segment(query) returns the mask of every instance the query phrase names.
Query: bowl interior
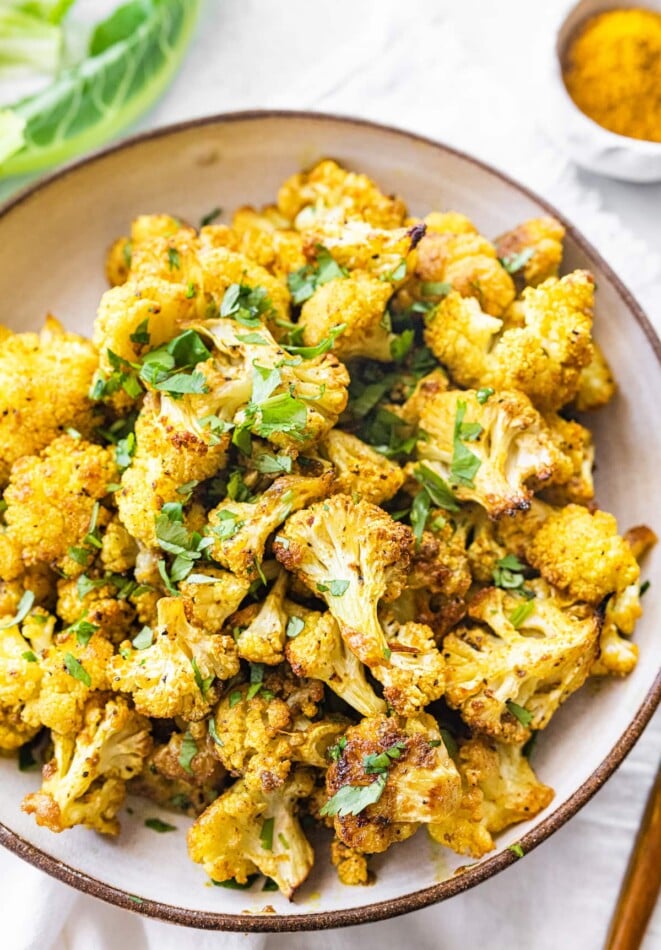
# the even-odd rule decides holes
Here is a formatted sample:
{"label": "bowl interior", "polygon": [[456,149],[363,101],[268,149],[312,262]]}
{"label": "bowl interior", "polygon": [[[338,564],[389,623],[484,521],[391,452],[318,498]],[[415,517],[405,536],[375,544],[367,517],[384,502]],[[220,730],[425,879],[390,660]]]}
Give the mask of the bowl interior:
{"label": "bowl interior", "polygon": [[[103,283],[104,250],[137,213],[168,211],[194,222],[216,205],[229,212],[238,205],[272,202],[279,183],[289,174],[328,155],[375,178],[385,190],[403,195],[413,213],[455,208],[469,215],[484,234],[493,236],[523,219],[546,211],[539,201],[496,173],[466,157],[395,130],[333,118],[288,114],[240,116],[186,126],[132,143],[64,173],[19,201],[0,218],[4,265],[0,274],[0,297],[4,303],[3,321],[18,331],[37,328],[50,310],[72,329],[89,335]],[[20,809],[21,796],[38,786],[38,775],[18,772],[14,761],[1,760],[0,822],[26,843],[79,872],[76,884],[89,887],[82,875],[102,883],[99,895],[130,906],[128,895],[138,896],[145,911],[199,926],[272,929],[353,923],[422,905],[472,883],[509,862],[510,854],[483,858],[482,867],[452,879],[455,868],[471,863],[431,843],[424,831],[376,861],[377,881],[370,889],[342,887],[329,866],[325,841],[319,843],[316,869],[292,905],[273,893],[231,891],[209,886],[203,871],[188,860],[185,847],[186,819],[168,817],[180,831],[160,836],[144,827],[144,817],[160,814],[155,805],[132,800],[133,815],[122,813],[122,835],[114,842],[79,828],[58,836],[37,827]],[[609,272],[573,234],[568,234],[565,268],[589,267],[598,283],[597,336],[611,361],[622,391],[613,404],[590,419],[597,443],[598,502],[616,514],[622,529],[652,519],[650,503],[661,464],[658,404],[658,364],[650,337],[633,316],[632,301],[616,287]],[[515,841],[533,844],[547,835],[575,807],[569,800],[580,788],[582,800],[599,785],[593,775],[623,736],[652,687],[661,659],[661,641],[653,623],[661,591],[653,585],[646,596],[646,614],[635,633],[642,659],[630,678],[586,688],[564,705],[537,745],[535,765],[542,779],[555,788],[557,798],[543,815],[502,835],[499,849]],[[659,551],[647,563],[644,574],[651,576],[661,559]],[[632,730],[621,751],[633,740]]]}

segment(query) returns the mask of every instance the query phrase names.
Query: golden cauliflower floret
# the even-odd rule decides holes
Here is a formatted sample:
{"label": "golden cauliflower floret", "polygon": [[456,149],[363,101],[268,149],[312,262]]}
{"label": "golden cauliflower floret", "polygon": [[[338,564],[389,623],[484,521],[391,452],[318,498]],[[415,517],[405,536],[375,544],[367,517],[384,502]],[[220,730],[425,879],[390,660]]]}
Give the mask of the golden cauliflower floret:
{"label": "golden cauliflower floret", "polygon": [[239,662],[233,637],[223,634],[211,634],[187,621],[183,600],[179,597],[163,597],[157,603],[158,623],[151,645],[133,649],[129,641],[123,643],[119,654],[112,659],[109,665],[109,679],[113,689],[131,694],[137,710],[146,715],[162,718],[181,716],[188,720],[196,721],[208,715],[220,692],[219,683],[232,678],[239,670]]}
{"label": "golden cauliflower floret", "polygon": [[311,259],[318,255],[320,247],[329,252],[336,265],[351,272],[357,271],[387,281],[391,290],[400,287],[406,279],[415,259],[417,245],[426,228],[423,223],[410,228],[382,229],[359,220],[352,220],[346,223],[339,218],[330,216],[320,220],[315,220],[303,233],[305,253]]}
{"label": "golden cauliflower floret", "polygon": [[365,175],[346,170],[332,160],[325,160],[320,162],[309,171],[296,174],[285,181],[278,191],[277,205],[279,211],[299,229],[303,228],[327,215],[339,212],[344,220],[358,220],[366,222],[373,226],[387,229],[396,228],[403,223],[407,208],[401,199],[384,195],[374,182]]}
{"label": "golden cauliflower floret", "polygon": [[403,715],[414,715],[430,703],[442,697],[445,686],[445,674],[443,658],[436,645],[433,630],[425,624],[410,621],[401,623],[388,611],[384,611],[383,624],[390,653],[387,664],[380,664],[373,667],[373,675],[383,684],[385,697],[390,707]]}
{"label": "golden cauliflower floret", "polygon": [[595,452],[591,432],[574,420],[567,420],[556,414],[550,414],[545,417],[547,429],[556,449],[556,465],[554,473],[544,485],[544,499],[552,504],[559,505],[572,503],[588,505],[594,497],[593,469]]}
{"label": "golden cauliflower floret", "polygon": [[367,885],[371,880],[365,855],[349,847],[335,838],[331,844],[330,856],[332,864],[336,868],[339,881],[347,886]]}
{"label": "golden cauliflower floret", "polygon": [[205,871],[213,880],[224,881],[233,878],[240,884],[245,884],[251,875],[260,872],[273,879],[286,897],[291,899],[312,868],[314,853],[303,832],[297,816],[299,801],[311,795],[314,787],[314,778],[311,770],[297,769],[281,787],[269,792],[250,787],[241,779],[213,802],[197,820],[188,833],[188,849],[192,860],[203,865]]}
{"label": "golden cauliflower floret", "polygon": [[205,565],[199,580],[190,578],[180,583],[179,588],[182,597],[187,618],[193,623],[203,628],[210,633],[218,633],[229,616],[235,612],[249,591],[250,582],[229,572]]}
{"label": "golden cauliflower floret", "polygon": [[[175,337],[184,321],[195,318],[199,308],[198,298],[187,296],[187,287],[158,279],[142,280],[131,278],[126,283],[106,291],[101,298],[94,326],[93,340],[99,352],[100,377],[107,378],[114,370],[112,354],[129,363],[135,363],[144,352],[146,345],[140,341],[147,333],[149,338],[148,348],[160,346]],[[131,400],[125,392],[123,399],[124,404],[130,404]]]}
{"label": "golden cauliflower floret", "polygon": [[41,727],[29,725],[21,718],[21,707],[5,707],[0,704],[0,757],[5,753],[13,753],[36,736]]}
{"label": "golden cauliflower floret", "polygon": [[287,660],[296,675],[321,680],[347,703],[364,716],[371,716],[386,712],[386,702],[377,696],[366,678],[365,669],[343,640],[337,622],[329,611],[322,613],[310,610],[290,601],[285,603],[288,619],[289,638],[286,645]]}
{"label": "golden cauliflower floret", "polygon": [[553,474],[556,463],[556,451],[541,417],[523,393],[516,391],[503,391],[492,394],[485,401],[477,390],[461,391],[453,390],[436,395],[425,403],[420,414],[420,428],[426,435],[417,443],[417,456],[424,463],[421,469],[430,469],[450,485],[457,499],[461,501],[473,501],[481,505],[491,517],[498,518],[529,506],[533,494],[529,482],[543,483]]}
{"label": "golden cauliflower floret", "polygon": [[113,655],[113,644],[99,632],[94,632],[86,643],[80,643],[73,633],[60,634],[45,651],[40,663],[41,675],[38,691],[27,700],[23,713],[24,720],[32,726],[44,726],[58,733],[74,733],[80,729],[84,706],[91,693],[109,689],[108,665]]}
{"label": "golden cauliflower floret", "polygon": [[450,231],[441,232],[432,227],[420,242],[415,270],[415,278],[420,285],[414,293],[424,292],[425,284],[446,283],[463,297],[475,298],[485,312],[497,316],[501,316],[514,298],[516,292],[512,279],[497,258],[495,249],[489,241],[477,233],[466,231],[458,233]]}
{"label": "golden cauliflower floret", "polygon": [[151,747],[150,722],[132,710],[124,698],[98,695],[88,699],[83,716],[83,725],[81,731],[53,732],[54,758],[44,766],[42,789],[26,796],[21,804],[24,811],[35,816],[37,823],[57,832],[78,825],[84,825],[104,834],[118,835],[119,825],[116,815],[124,799],[126,781],[139,774],[144,760]]}
{"label": "golden cauliflower floret", "polygon": [[345,327],[334,342],[334,352],[342,360],[365,357],[386,362],[392,361],[391,344],[395,338],[384,319],[388,300],[392,293],[392,288],[389,283],[364,274],[357,273],[347,277],[339,277],[320,286],[304,304],[301,311],[300,322],[303,327],[303,342],[309,346],[317,345],[341,325]]}
{"label": "golden cauliflower floret", "polygon": [[386,638],[377,615],[377,607],[381,599],[391,600],[397,597],[403,588],[413,543],[411,529],[394,520],[377,506],[340,494],[313,505],[289,518],[273,545],[274,554],[287,570],[292,571],[316,595],[325,600],[349,648],[363,663],[372,668],[388,663],[390,654]]}
{"label": "golden cauliflower floret", "polygon": [[593,340],[593,351],[591,360],[582,369],[579,376],[578,390],[573,401],[573,406],[579,413],[599,408],[610,402],[617,392],[617,386],[605,356],[597,343]]}
{"label": "golden cauliflower floret", "polygon": [[332,464],[335,474],[335,488],[340,492],[351,496],[355,495],[372,504],[379,505],[393,497],[402,486],[405,476],[400,466],[394,463],[355,436],[338,429],[332,429],[319,445],[319,453]]}
{"label": "golden cauliflower floret", "polygon": [[0,342],[0,487],[6,484],[13,464],[22,457],[38,453],[69,427],[86,436],[91,435],[100,421],[96,408],[87,395],[98,364],[96,351],[90,342],[72,333],[66,333],[55,319],[49,316],[41,333],[11,334]]}
{"label": "golden cauliflower floret", "polygon": [[261,214],[249,207],[243,207],[234,212],[232,219],[232,229],[235,239],[235,244],[233,248],[280,278],[306,265],[301,235],[288,227],[288,221],[272,209],[266,209]]}
{"label": "golden cauliflower floret", "polygon": [[232,285],[240,285],[255,289],[260,288],[265,294],[269,304],[264,316],[267,324],[277,330],[277,320],[287,321],[289,319],[290,299],[286,284],[280,279],[245,255],[222,247],[202,247],[199,253],[199,261],[201,286],[200,290],[210,297],[217,305],[221,305],[228,289]]}
{"label": "golden cauliflower floret", "polygon": [[536,288],[530,287],[524,291],[521,306],[524,324],[502,331],[502,322],[483,313],[476,301],[459,297],[456,293],[449,294],[429,316],[424,339],[441,363],[446,366],[457,383],[466,387],[492,387],[496,389],[516,389],[526,393],[537,408],[547,412],[557,410],[574,398],[579,390],[581,370],[592,360],[593,350],[591,338],[594,280],[588,272],[576,271],[560,279],[551,278]]}
{"label": "golden cauliflower floret", "polygon": [[0,708],[15,711],[18,718],[26,702],[38,692],[42,673],[38,653],[32,649],[32,645],[18,625],[6,626],[12,618],[2,618],[0,630]]}
{"label": "golden cauliflower floret", "polygon": [[111,287],[115,287],[125,283],[128,278],[131,264],[132,249],[130,237],[123,236],[116,239],[112,244],[108,250],[105,261],[105,272],[107,280]]}
{"label": "golden cauliflower floret", "polygon": [[629,545],[618,533],[616,520],[613,515],[599,510],[592,512],[581,506],[572,504],[553,512],[536,533],[527,549],[527,558],[546,580],[575,599],[595,605],[614,592],[619,593],[639,580],[639,567]]}
{"label": "golden cauliflower floret", "polygon": [[104,569],[112,573],[124,573],[132,570],[135,566],[138,549],[137,543],[128,531],[116,517],[106,527],[102,537],[102,546],[100,556]]}
{"label": "golden cauliflower floret", "polygon": [[179,419],[173,408],[174,400],[151,392],[146,398],[135,425],[136,449],[130,465],[124,472],[121,479],[121,487],[114,495],[121,523],[135,540],[148,547],[157,546],[155,521],[164,504],[183,501],[178,489],[192,481],[201,481],[212,476],[224,466],[229,436],[224,436],[215,444],[209,444],[208,435],[186,428],[186,421]]}
{"label": "golden cauliflower floret", "polygon": [[478,859],[495,847],[492,836],[513,824],[531,819],[550,804],[553,798],[553,790],[539,782],[527,758],[523,755],[521,746],[509,745],[491,740],[483,735],[461,742],[455,761],[462,780],[462,799],[458,810],[443,822],[429,825],[430,836],[439,843],[461,853]]}
{"label": "golden cauliflower floret", "polygon": [[496,240],[495,245],[498,256],[516,276],[521,275],[526,285],[536,286],[551,277],[557,277],[563,254],[563,242],[565,234],[565,228],[558,220],[549,216],[525,220],[514,229],[499,236]]}
{"label": "golden cauliflower floret", "polygon": [[269,665],[278,665],[284,658],[284,650],[286,639],[287,615],[284,608],[283,601],[287,591],[288,575],[286,571],[281,570],[263,603],[247,608],[252,615],[245,626],[240,623],[236,637],[237,652],[241,658],[253,663],[263,663]]}
{"label": "golden cauliflower floret", "polygon": [[226,783],[226,771],[213,752],[214,741],[209,734],[207,720],[188,724],[186,732],[174,732],[167,743],[156,745],[144,761],[141,773],[128,784],[129,791],[152,800],[161,806],[196,817],[216,798]]}
{"label": "golden cauliflower floret", "polygon": [[364,719],[358,724],[347,729],[336,759],[327,769],[326,782],[329,799],[320,814],[334,816],[335,833],[343,844],[361,853],[379,853],[414,834],[420,824],[441,821],[458,807],[461,788],[459,775],[445,748],[437,725],[433,717],[423,714],[415,718],[378,716]]}
{"label": "golden cauliflower floret", "polygon": [[328,472],[318,476],[283,475],[278,478],[253,502],[239,502],[227,499],[209,513],[210,534],[215,538],[209,553],[217,562],[240,577],[254,579],[258,573],[258,566],[263,559],[267,540],[273,531],[292,513],[327,495],[332,490],[333,474]]}
{"label": "golden cauliflower floret", "polygon": [[600,624],[599,614],[587,605],[569,605],[541,582],[533,581],[526,584],[536,596],[529,600],[497,588],[487,588],[478,592],[469,605],[468,616],[473,623],[460,626],[447,635],[443,643],[443,653],[446,663],[446,700],[450,706],[459,710],[463,719],[471,728],[505,742],[520,743],[530,737],[530,729],[541,729],[545,727],[560,704],[584,683],[596,656]]}
{"label": "golden cauliflower floret", "polygon": [[466,609],[465,597],[471,585],[472,580],[464,533],[456,528],[439,509],[431,513],[430,520],[434,527],[434,531],[424,531],[414,553],[406,586],[400,598],[391,605],[392,613],[402,622],[416,621],[432,628],[435,638],[442,636],[462,618]]}
{"label": "golden cauliflower floret", "polygon": [[56,439],[38,456],[27,456],[14,463],[9,486],[5,490],[7,535],[20,549],[23,563],[28,566],[43,562],[58,562],[65,558],[69,546],[79,546],[89,530],[96,502],[108,494],[108,484],[116,480],[117,470],[113,455],[109,450],[65,434]]}

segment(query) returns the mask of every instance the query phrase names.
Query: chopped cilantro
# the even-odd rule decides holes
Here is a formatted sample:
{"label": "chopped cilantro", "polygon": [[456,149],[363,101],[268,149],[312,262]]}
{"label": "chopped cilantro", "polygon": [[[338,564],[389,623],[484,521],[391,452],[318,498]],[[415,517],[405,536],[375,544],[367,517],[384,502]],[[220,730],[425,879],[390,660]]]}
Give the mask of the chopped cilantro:
{"label": "chopped cilantro", "polygon": [[265,289],[260,286],[253,288],[246,285],[234,283],[230,285],[225,292],[221,303],[220,312],[220,317],[231,317],[243,326],[254,330],[262,326],[262,317],[273,313],[273,305]]}
{"label": "chopped cilantro", "polygon": [[511,553],[496,561],[496,566],[492,572],[494,584],[498,587],[505,589],[517,589],[522,587],[524,582],[524,576],[521,572],[525,570],[525,565],[521,563],[517,557]]}
{"label": "chopped cilantro", "polygon": [[371,784],[358,786],[344,785],[320,808],[320,816],[335,816],[344,817],[348,815],[357,815],[370,805],[375,803],[381,798],[387,782],[387,773],[379,774]]}
{"label": "chopped cilantro", "polygon": [[485,387],[477,390],[476,395],[477,402],[483,406],[494,393],[496,391],[490,387]]}
{"label": "chopped cilantro", "polygon": [[181,268],[181,261],[179,252],[176,248],[172,247],[168,247],[167,251],[168,263],[170,271]]}
{"label": "chopped cilantro", "polygon": [[379,279],[382,281],[398,282],[404,279],[407,273],[407,266],[406,261],[403,257],[396,267],[391,272],[381,275]]}
{"label": "chopped cilantro", "polygon": [[395,362],[399,362],[404,359],[411,349],[415,337],[415,333],[413,329],[405,329],[403,332],[390,341],[390,353],[392,358]]}
{"label": "chopped cilantro", "polygon": [[328,336],[315,345],[311,346],[291,345],[285,345],[284,347],[290,354],[297,355],[304,359],[312,359],[325,353],[332,349],[336,338],[343,333],[347,326],[347,323],[342,323],[330,329]]}
{"label": "chopped cilantro", "polygon": [[64,663],[67,670],[72,677],[82,683],[89,688],[91,685],[91,678],[89,674],[78,660],[70,653],[66,653],[64,659]]}
{"label": "chopped cilantro", "polygon": [[222,214],[222,210],[220,207],[216,207],[200,218],[200,228],[205,227],[213,223]]}
{"label": "chopped cilantro", "polygon": [[524,858],[525,853],[522,847],[518,842],[508,847],[508,850],[515,854],[517,858]]}
{"label": "chopped cilantro", "polygon": [[198,749],[195,741],[189,730],[184,735],[178,760],[181,767],[189,774],[193,774],[192,763],[193,758],[197,755]]}
{"label": "chopped cilantro", "polygon": [[534,248],[529,247],[516,254],[500,259],[501,264],[509,274],[514,274],[522,270],[534,254]]}
{"label": "chopped cilantro", "polygon": [[212,879],[212,884],[215,886],[231,889],[240,890],[248,890],[255,882],[259,876],[258,874],[254,874],[247,877],[247,880],[243,883],[239,883],[233,877],[224,881],[219,881]]}
{"label": "chopped cilantro", "polygon": [[273,851],[274,817],[270,817],[265,819],[262,825],[260,836],[261,845],[264,850]]}
{"label": "chopped cilantro", "polygon": [[468,449],[464,442],[469,441],[475,441],[481,434],[484,428],[478,423],[463,423],[467,405],[464,400],[458,400],[454,427],[453,448],[453,454],[450,471],[450,477],[457,484],[469,487],[474,487],[474,478],[482,464],[477,455]]}
{"label": "chopped cilantro", "polygon": [[507,700],[506,705],[510,713],[526,728],[528,728],[532,722],[533,716],[528,710],[511,700]]}
{"label": "chopped cilantro", "polygon": [[455,512],[459,512],[459,506],[453,492],[442,477],[427,465],[421,462],[414,470],[413,475],[426,491],[434,504],[448,511]]}
{"label": "chopped cilantro", "polygon": [[380,774],[387,771],[395,760],[399,759],[402,753],[406,748],[406,744],[400,740],[381,753],[367,754],[363,759],[363,765],[364,769],[367,774]]}
{"label": "chopped cilantro", "polygon": [[11,617],[3,619],[0,623],[0,630],[5,629],[20,624],[28,614],[34,604],[35,594],[30,590],[25,590],[17,606],[16,614]]}
{"label": "chopped cilantro", "polygon": [[140,632],[136,635],[132,641],[133,647],[138,650],[144,650],[153,644],[153,629],[145,624]]}
{"label": "chopped cilantro", "polygon": [[293,616],[288,619],[286,630],[286,636],[292,639],[296,637],[301,633],[305,626],[304,621],[299,617]]}
{"label": "chopped cilantro", "polygon": [[535,609],[534,599],[530,599],[525,601],[517,606],[508,618],[513,627],[517,629],[531,616]]}
{"label": "chopped cilantro", "polygon": [[31,649],[22,653],[22,658],[31,663],[38,662],[38,658]]}
{"label": "chopped cilantro", "polygon": [[327,753],[328,758],[335,762],[339,760],[346,747],[347,741],[346,736],[341,736],[336,744],[328,748]]}
{"label": "chopped cilantro", "polygon": [[347,269],[338,265],[328,250],[323,245],[317,244],[316,249],[316,260],[314,264],[309,264],[288,275],[287,281],[294,305],[301,304],[311,297],[317,289],[332,280],[347,277],[348,273]]}
{"label": "chopped cilantro", "polygon": [[213,741],[217,746],[222,747],[224,744],[218,735],[215,720],[212,714],[208,722],[208,731]]}
{"label": "chopped cilantro", "polygon": [[144,823],[146,827],[157,832],[163,833],[177,830],[176,826],[174,826],[157,818],[147,818]]}
{"label": "chopped cilantro", "polygon": [[98,626],[85,620],[83,616],[75,623],[69,627],[67,632],[75,634],[77,642],[82,646],[87,645],[92,636],[99,628]]}
{"label": "chopped cilantro", "polygon": [[148,331],[148,326],[149,322],[147,317],[136,328],[134,332],[130,334],[130,341],[138,345],[145,345],[150,343],[150,334]]}
{"label": "chopped cilantro", "polygon": [[229,697],[229,705],[230,709],[237,705],[238,703],[242,701],[243,697],[242,693],[239,691],[233,691]]}
{"label": "chopped cilantro", "polygon": [[335,597],[342,597],[350,585],[350,580],[337,579],[335,580],[329,580],[324,583],[317,583],[317,592],[330,592],[331,595]]}

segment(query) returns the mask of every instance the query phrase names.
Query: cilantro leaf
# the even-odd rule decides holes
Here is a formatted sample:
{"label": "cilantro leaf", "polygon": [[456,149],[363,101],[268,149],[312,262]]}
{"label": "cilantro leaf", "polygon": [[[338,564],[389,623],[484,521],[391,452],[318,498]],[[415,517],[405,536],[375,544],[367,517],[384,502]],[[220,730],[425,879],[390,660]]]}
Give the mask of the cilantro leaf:
{"label": "cilantro leaf", "polygon": [[188,730],[184,736],[181,747],[178,761],[182,768],[189,774],[193,774],[193,770],[191,764],[198,751],[196,743]]}
{"label": "cilantro leaf", "polygon": [[467,448],[463,441],[473,441],[481,435],[483,428],[479,423],[463,423],[467,405],[465,401],[459,399],[457,406],[454,430],[453,447],[453,454],[450,471],[451,478],[457,484],[469,487],[474,487],[474,478],[482,464],[478,456]]}
{"label": "cilantro leaf", "polygon": [[415,469],[413,473],[415,478],[423,487],[426,490],[434,504],[448,511],[457,512],[460,510],[455,496],[445,480],[432,469],[424,463],[420,463]]}
{"label": "cilantro leaf", "polygon": [[530,599],[523,602],[517,606],[508,618],[513,627],[517,629],[528,619],[535,609],[534,599]]}
{"label": "cilantro leaf", "polygon": [[320,808],[320,816],[335,816],[344,817],[350,815],[357,815],[370,805],[379,801],[385,789],[387,781],[387,773],[380,773],[371,784],[362,786],[344,785]]}
{"label": "cilantro leaf", "polygon": [[91,678],[89,674],[78,660],[70,653],[66,653],[64,659],[64,663],[67,670],[72,677],[82,683],[89,688],[91,685]]}
{"label": "cilantro leaf", "polygon": [[159,833],[163,833],[177,830],[176,826],[172,825],[157,818],[147,818],[144,823],[146,827]]}
{"label": "cilantro leaf", "polygon": [[534,254],[534,248],[529,247],[516,254],[500,259],[501,264],[508,273],[512,275],[522,270]]}
{"label": "cilantro leaf", "polygon": [[323,339],[317,344],[313,346],[289,345],[284,345],[284,349],[291,354],[300,356],[304,359],[312,359],[325,353],[332,349],[336,338],[343,333],[347,326],[347,323],[342,323],[330,329],[328,336]]}
{"label": "cilantro leaf", "polygon": [[35,600],[35,594],[30,590],[25,590],[18,604],[16,614],[11,617],[3,619],[0,623],[0,630],[5,629],[20,624],[25,618],[31,610]]}
{"label": "cilantro leaf", "polygon": [[305,626],[304,620],[296,616],[293,616],[289,618],[286,628],[286,636],[291,639],[295,638],[301,633]]}
{"label": "cilantro leaf", "polygon": [[507,708],[512,715],[526,728],[528,728],[532,722],[533,716],[528,710],[511,700],[507,700],[506,703]]}
{"label": "cilantro leaf", "polygon": [[300,305],[312,296],[317,289],[332,280],[348,276],[348,270],[338,265],[327,248],[319,244],[315,247],[316,257],[315,264],[309,264],[289,274],[287,278],[288,287],[295,305]]}

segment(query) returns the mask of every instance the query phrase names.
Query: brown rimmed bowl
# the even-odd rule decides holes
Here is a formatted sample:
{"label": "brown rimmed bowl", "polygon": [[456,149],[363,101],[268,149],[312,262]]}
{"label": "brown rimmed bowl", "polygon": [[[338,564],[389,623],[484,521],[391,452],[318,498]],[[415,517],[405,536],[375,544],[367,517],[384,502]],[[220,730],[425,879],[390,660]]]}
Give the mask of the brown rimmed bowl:
{"label": "brown rimmed bowl", "polygon": [[[3,250],[0,296],[4,304],[3,321],[17,330],[37,329],[49,310],[70,328],[90,334],[99,295],[104,291],[104,250],[137,213],[168,211],[194,222],[211,209],[270,202],[284,177],[328,155],[375,178],[386,191],[403,195],[413,213],[454,208],[468,214],[486,235],[495,235],[527,217],[556,212],[546,202],[487,165],[436,142],[392,128],[348,118],[293,112],[253,112],[221,115],[165,128],[131,139],[52,175],[9,203],[0,214],[0,240]],[[201,868],[190,863],[185,846],[186,819],[164,815],[179,831],[160,836],[144,826],[144,818],[158,815],[158,808],[143,800],[131,800],[132,814],[122,812],[122,835],[114,842],[81,828],[57,836],[39,827],[19,809],[22,796],[37,786],[36,774],[18,771],[14,760],[0,760],[0,842],[31,863],[72,886],[114,904],[167,921],[200,928],[236,931],[285,931],[323,929],[375,921],[419,909],[473,887],[518,860],[507,847],[517,840],[528,853],[572,817],[613,773],[639,737],[661,697],[661,640],[655,628],[661,589],[652,585],[645,599],[646,613],[635,632],[642,659],[631,677],[583,689],[562,707],[537,744],[535,766],[542,780],[556,789],[556,798],[545,812],[499,836],[498,850],[475,864],[431,843],[424,830],[374,862],[377,882],[366,889],[340,886],[320,844],[316,868],[293,902],[260,890],[234,891],[210,886]],[[616,401],[590,419],[597,443],[597,487],[599,504],[617,515],[622,529],[652,519],[661,455],[659,388],[660,344],[639,305],[600,256],[567,221],[565,269],[588,267],[598,283],[596,334],[611,361],[621,389]],[[649,577],[658,569],[661,554],[656,551],[645,567]]]}

